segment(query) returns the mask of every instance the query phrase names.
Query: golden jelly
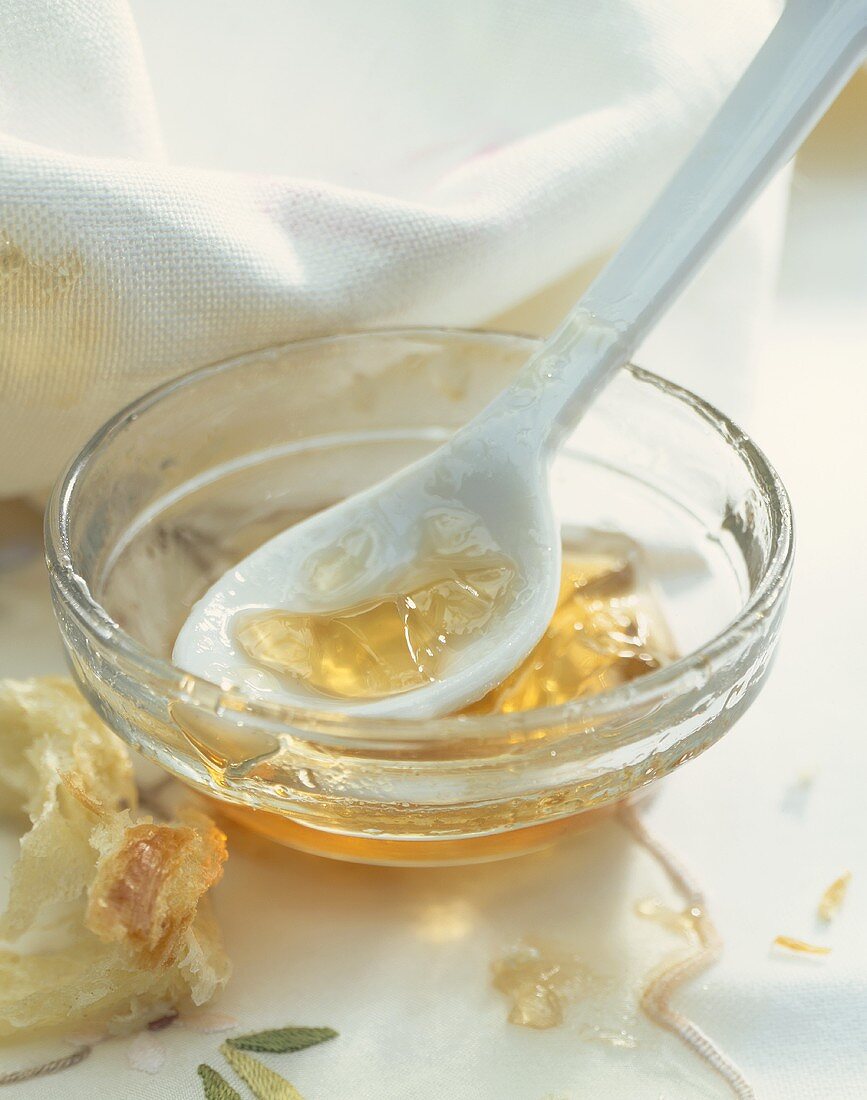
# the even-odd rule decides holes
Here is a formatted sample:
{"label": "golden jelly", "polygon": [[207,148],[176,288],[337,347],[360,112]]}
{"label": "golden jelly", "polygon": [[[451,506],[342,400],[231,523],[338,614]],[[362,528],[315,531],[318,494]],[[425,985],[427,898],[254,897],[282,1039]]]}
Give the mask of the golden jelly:
{"label": "golden jelly", "polygon": [[[375,698],[416,688],[442,676],[450,654],[473,634],[484,629],[515,578],[514,566],[500,554],[458,558],[435,577],[406,586],[407,590],[336,612],[309,614],[278,610],[247,613],[236,631],[240,646],[255,665],[302,682],[313,692],[331,698]],[[650,594],[639,586],[634,553],[565,553],[557,607],[548,628],[531,653],[499,686],[461,712],[471,714],[507,713],[560,704],[621,685],[663,665],[674,656],[664,626]]]}

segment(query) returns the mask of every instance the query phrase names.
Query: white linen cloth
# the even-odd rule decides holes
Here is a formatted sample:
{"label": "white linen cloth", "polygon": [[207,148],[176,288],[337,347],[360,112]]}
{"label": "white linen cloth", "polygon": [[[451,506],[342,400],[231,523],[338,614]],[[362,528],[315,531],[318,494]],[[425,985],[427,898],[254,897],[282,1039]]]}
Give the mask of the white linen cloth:
{"label": "white linen cloth", "polygon": [[[570,296],[640,215],[770,29],[776,0],[539,0],[378,0],[210,1],[125,0],[6,0],[0,7],[0,495],[44,493],[69,455],[110,414],[137,394],[180,372],[273,343],[333,330],[399,323],[480,324],[579,269],[568,285]],[[641,357],[734,408],[747,389],[746,353],[774,265],[783,201],[780,192],[749,216]]]}

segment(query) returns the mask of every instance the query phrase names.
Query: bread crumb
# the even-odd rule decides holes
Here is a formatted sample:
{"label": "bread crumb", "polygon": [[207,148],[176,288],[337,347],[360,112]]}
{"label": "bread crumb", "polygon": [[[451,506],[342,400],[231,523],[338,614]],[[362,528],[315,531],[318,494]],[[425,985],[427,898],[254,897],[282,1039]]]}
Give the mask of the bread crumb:
{"label": "bread crumb", "polygon": [[830,954],[831,948],[827,946],[817,945],[796,938],[783,935],[777,935],[773,941],[773,945],[795,953],[809,954],[811,955],[822,956]]}
{"label": "bread crumb", "polygon": [[832,882],[825,890],[818,904],[818,918],[828,924],[838,913],[844,901],[852,877],[851,872],[847,870]]}

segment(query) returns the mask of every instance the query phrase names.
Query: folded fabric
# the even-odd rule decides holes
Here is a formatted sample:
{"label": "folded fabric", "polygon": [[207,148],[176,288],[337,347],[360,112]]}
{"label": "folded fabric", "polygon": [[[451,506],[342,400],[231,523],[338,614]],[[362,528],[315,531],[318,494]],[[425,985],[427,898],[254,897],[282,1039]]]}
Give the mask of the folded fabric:
{"label": "folded fabric", "polygon": [[[769,30],[779,5],[773,0],[695,5],[691,0],[433,1],[227,2],[136,0],[133,13],[123,0],[5,0],[0,15],[0,495],[43,492],[75,449],[102,420],[137,394],[180,372],[263,346],[325,331],[400,323],[479,324],[608,253],[649,203]],[[676,373],[693,360],[711,323],[724,332],[714,354],[741,358],[779,235],[780,222],[766,211],[718,267],[704,294],[670,321],[688,337],[677,354],[661,332],[666,361]]]}

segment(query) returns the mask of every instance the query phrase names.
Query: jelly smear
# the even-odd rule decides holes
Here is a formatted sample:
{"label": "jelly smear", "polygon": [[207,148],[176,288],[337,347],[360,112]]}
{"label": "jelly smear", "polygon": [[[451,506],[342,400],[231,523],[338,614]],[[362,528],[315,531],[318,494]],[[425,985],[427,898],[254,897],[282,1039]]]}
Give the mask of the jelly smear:
{"label": "jelly smear", "polygon": [[546,1029],[558,1026],[563,1020],[565,1007],[585,974],[581,961],[575,956],[535,942],[526,942],[518,945],[492,964],[492,985],[510,1000],[509,1023],[536,1029]]}

